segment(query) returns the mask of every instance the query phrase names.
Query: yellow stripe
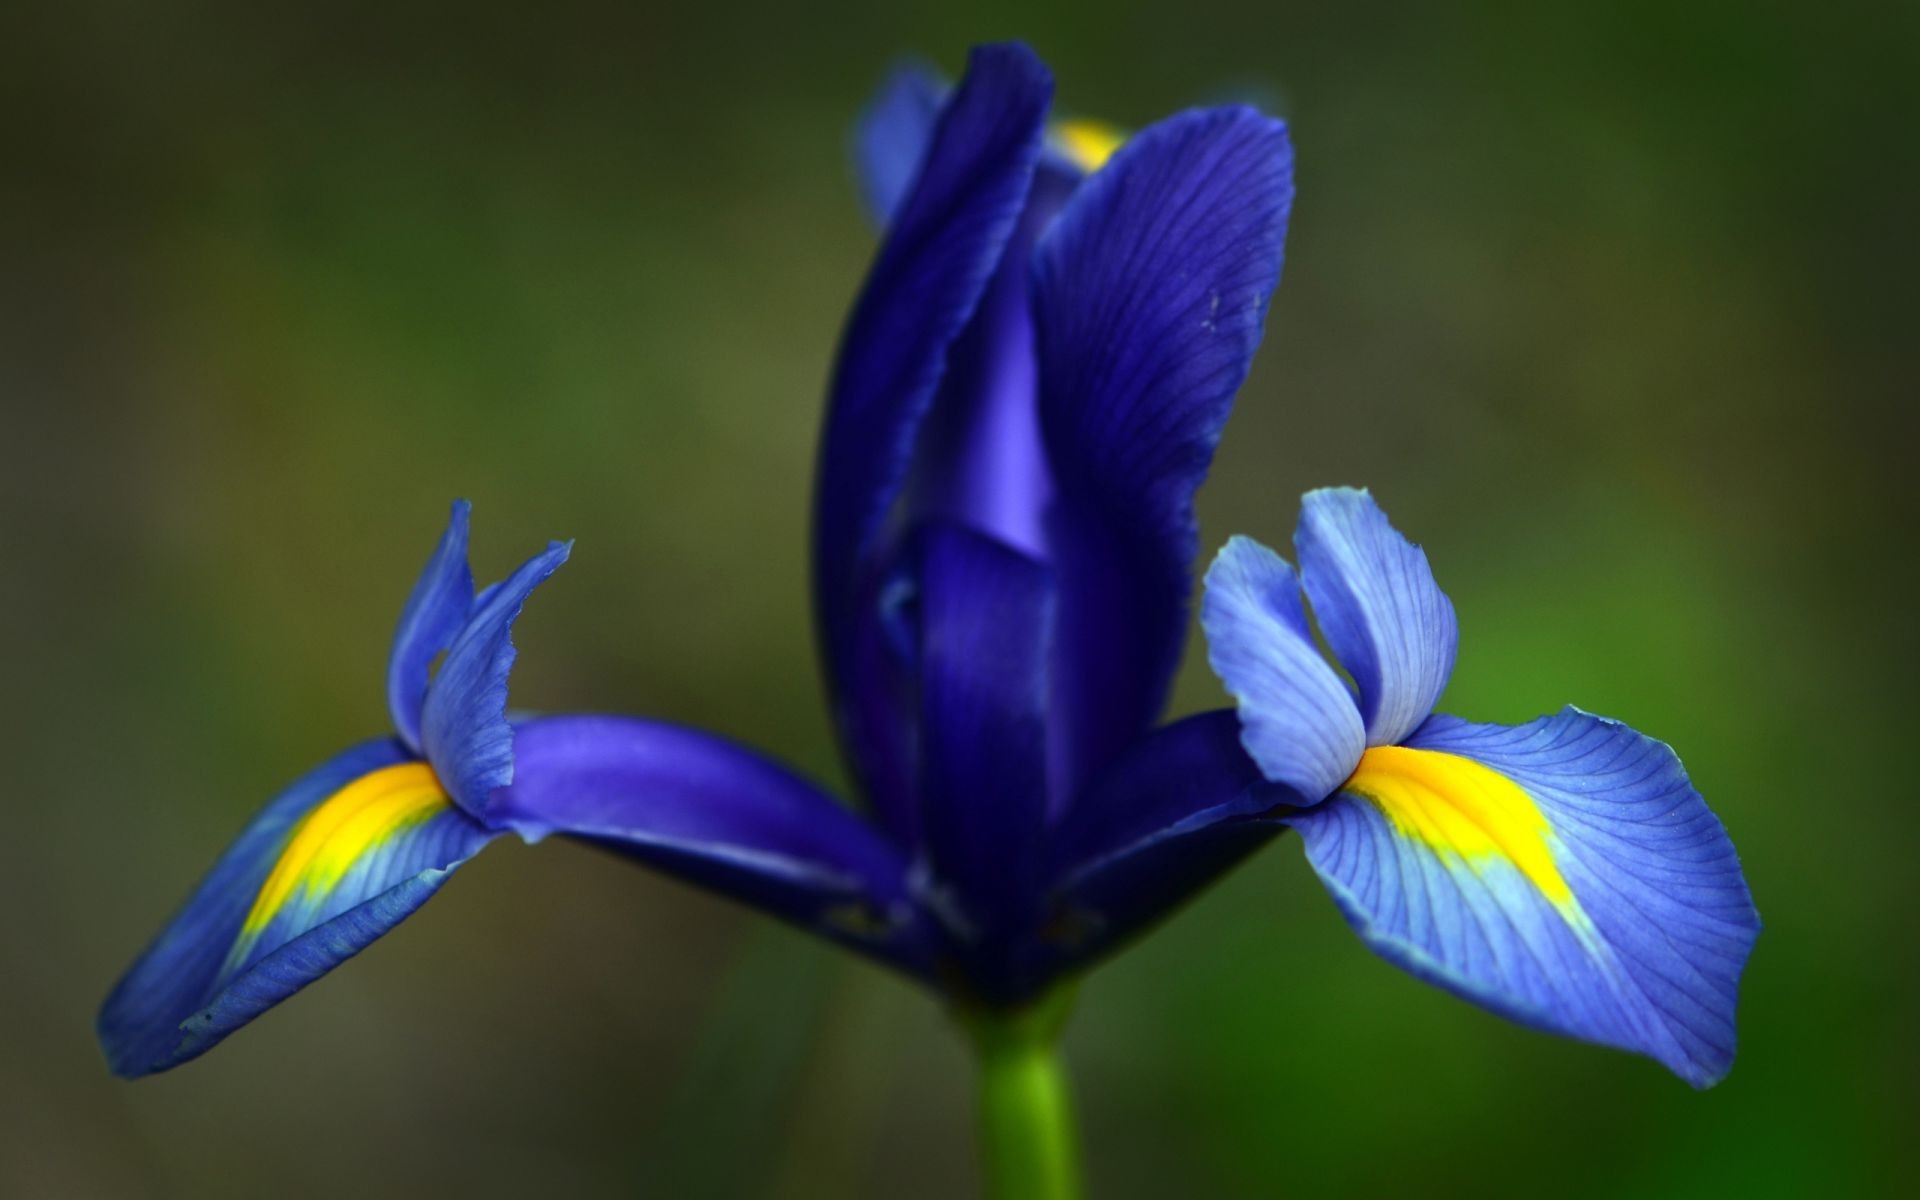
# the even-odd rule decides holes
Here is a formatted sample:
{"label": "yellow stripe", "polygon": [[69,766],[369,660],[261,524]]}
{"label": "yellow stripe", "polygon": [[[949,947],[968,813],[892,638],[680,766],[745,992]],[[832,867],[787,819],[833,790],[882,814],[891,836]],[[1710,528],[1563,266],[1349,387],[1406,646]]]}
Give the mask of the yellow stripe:
{"label": "yellow stripe", "polygon": [[1390,746],[1370,748],[1342,789],[1370,801],[1387,816],[1398,833],[1442,853],[1458,856],[1469,864],[1495,857],[1511,863],[1547,897],[1563,910],[1577,909],[1571,890],[1559,870],[1546,838],[1552,828],[1529,795],[1509,778],[1471,759],[1443,752]]}
{"label": "yellow stripe", "polygon": [[1126,140],[1127,136],[1122,130],[1102,122],[1083,119],[1057,121],[1052,132],[1063,153],[1083,170],[1090,173],[1099,169]]}
{"label": "yellow stripe", "polygon": [[228,958],[229,969],[244,961],[268,926],[292,902],[316,906],[345,878],[356,862],[384,842],[446,810],[451,802],[432,770],[426,763],[410,762],[381,768],[359,777],[310,810],[297,825],[257,895]]}

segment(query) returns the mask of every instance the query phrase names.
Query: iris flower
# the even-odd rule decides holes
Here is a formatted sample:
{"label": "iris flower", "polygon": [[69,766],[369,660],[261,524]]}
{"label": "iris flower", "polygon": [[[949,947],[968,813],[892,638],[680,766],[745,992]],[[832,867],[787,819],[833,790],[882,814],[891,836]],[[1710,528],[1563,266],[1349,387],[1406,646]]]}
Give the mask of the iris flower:
{"label": "iris flower", "polygon": [[[1300,570],[1247,537],[1230,540],[1208,573],[1201,618],[1213,668],[1239,703],[1240,742],[1281,800],[1268,816],[1300,833],[1308,859],[1367,945],[1416,976],[1530,1026],[1647,1054],[1699,1088],[1715,1083],[1732,1064],[1737,982],[1760,925],[1731,843],[1669,747],[1615,721],[1572,708],[1517,726],[1476,724],[1433,712],[1453,668],[1458,631],[1451,603],[1436,585],[1423,552],[1397,534],[1367,492],[1332,488],[1307,495],[1294,541]],[[1302,592],[1326,641],[1354,689],[1319,655]]]}
{"label": "iris flower", "polygon": [[[1240,707],[1159,724],[1186,632],[1198,535],[1193,505],[1277,286],[1293,185],[1286,126],[1245,106],[1188,110],[1126,136],[1095,123],[1052,119],[1050,74],[1024,46],[977,49],[954,87],[915,67],[897,72],[861,121],[855,143],[864,197],[885,235],[842,337],[819,452],[812,538],[817,633],[833,716],[854,786],[850,804],[726,738],[635,717],[505,718],[508,629],[527,594],[566,554],[557,546],[476,598],[466,571],[463,507],[407,604],[388,674],[395,736],[362,745],[309,774],[259,816],[109,1001],[100,1028],[116,1070],[135,1075],[187,1059],[379,935],[495,835],[581,837],[728,895],[887,965],[944,998],[976,1040],[990,1183],[1003,1195],[1070,1195],[1076,1184],[1071,1122],[1055,1044],[1078,976],[1288,827],[1367,943],[1413,973],[1531,1025],[1649,1053],[1695,1083],[1711,1082],[1731,1059],[1734,984],[1757,925],[1729,843],[1664,746],[1577,710],[1512,730],[1429,715],[1453,661],[1454,617],[1424,563],[1361,492],[1314,492],[1300,530],[1301,576],[1251,541],[1232,541],[1210,572],[1202,616],[1214,666]],[[1317,653],[1299,592],[1303,585],[1353,689]]]}
{"label": "iris flower", "polygon": [[[405,604],[388,659],[386,690],[393,731],[343,751],[298,779],[252,819],[180,911],[111,992],[98,1018],[98,1031],[112,1070],[128,1078],[165,1070],[202,1054],[242,1026],[370,944],[432,896],[458,866],[504,832],[535,842],[555,832],[580,838],[699,883],[728,890],[836,937],[858,906],[905,907],[905,878],[892,848],[808,784],[710,735],[636,718],[584,715],[508,720],[507,680],[516,653],[509,634],[529,594],[568,557],[570,545],[556,543],[477,595],[467,561],[468,506],[461,502]],[[857,946],[877,954],[910,955],[885,934],[863,928]]]}
{"label": "iris flower", "polygon": [[1049,123],[1051,77],[1023,46],[983,47],[952,91],[914,67],[896,73],[862,123],[856,142],[868,206],[885,224],[884,242],[845,330],[821,446],[813,530],[816,616],[834,715],[866,811],[911,862],[938,949],[938,984],[964,1006],[1020,1006],[1161,914],[1262,835],[1248,832],[1145,870],[1137,820],[1161,797],[1146,777],[1190,750],[1178,736],[1148,761],[1113,769],[1153,732],[1184,642],[1197,533],[1192,501],[1255,350],[1278,274],[1292,190],[1292,155],[1284,123],[1242,106],[1189,110],[1123,138],[1087,121]]}

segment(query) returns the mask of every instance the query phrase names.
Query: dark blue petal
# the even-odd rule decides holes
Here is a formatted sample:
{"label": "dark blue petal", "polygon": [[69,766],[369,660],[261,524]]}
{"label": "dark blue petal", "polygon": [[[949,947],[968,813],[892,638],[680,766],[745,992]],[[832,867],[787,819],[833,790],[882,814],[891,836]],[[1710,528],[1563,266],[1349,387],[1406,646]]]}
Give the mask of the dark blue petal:
{"label": "dark blue petal", "polygon": [[1292,818],[1314,866],[1357,931],[1376,952],[1419,977],[1527,1025],[1649,1055],[1697,1087],[1710,1086],[1732,1065],[1738,980],[1760,926],[1727,833],[1693,788],[1672,749],[1619,723],[1571,709],[1516,727],[1472,724],[1436,715],[1402,747],[1373,748],[1340,796]]}
{"label": "dark blue petal", "polygon": [[908,195],[933,134],[949,85],[924,63],[909,61],[895,66],[859,118],[854,135],[855,169],[865,207],[876,225],[884,227]]}
{"label": "dark blue petal", "polygon": [[882,595],[880,553],[887,520],[909,471],[918,427],[942,378],[951,345],[972,316],[1020,216],[1032,180],[1051,84],[1043,65],[1022,46],[992,46],[975,51],[967,75],[942,113],[913,189],[900,207],[845,331],[820,448],[814,518],[814,583],[818,622],[840,727],[870,792],[878,789],[860,747],[884,741],[895,760],[909,754],[896,727],[860,728],[862,706],[853,691],[863,677],[857,660],[862,628],[873,625]]}
{"label": "dark blue petal", "polygon": [[1035,275],[1042,425],[1061,497],[1054,562],[1063,586],[1061,674],[1077,691],[1066,711],[1075,745],[1064,754],[1076,772],[1090,770],[1151,725],[1161,706],[1185,637],[1191,564],[1198,545],[1193,503],[1237,390],[1248,371],[1279,274],[1292,186],[1291,152],[1284,124],[1245,107],[1189,111],[1141,131],[1085,182],[1038,246]]}
{"label": "dark blue petal", "polygon": [[922,551],[921,651],[924,835],[935,878],[952,893],[937,897],[938,907],[964,946],[984,952],[1005,941],[1008,931],[1032,923],[1047,802],[1048,659],[1053,635],[1053,589],[1045,567],[1003,545],[957,527],[937,525],[927,529]]}
{"label": "dark blue petal", "polygon": [[204,1053],[228,1034],[356,953],[418,907],[463,862],[494,836],[451,804],[426,765],[413,759],[398,741],[383,739],[356,747],[309,773],[268,805],[227,850],[185,906],[117,985],[98,1016],[99,1035],[113,1071],[128,1078],[163,1070]]}
{"label": "dark blue petal", "polygon": [[430,685],[424,707],[423,738],[425,753],[454,798],[471,815],[491,824],[486,812],[490,795],[513,779],[512,732],[505,715],[508,679],[516,652],[509,634],[530,592],[568,558],[571,544],[557,542],[519,567],[509,578],[484,590]]}
{"label": "dark blue petal", "polygon": [[1024,211],[992,281],[969,324],[952,347],[948,367],[921,433],[908,502],[909,519],[937,519],[968,527],[1043,561],[1049,555],[1046,520],[1053,496],[1052,474],[1039,424],[1038,377],[1029,265],[1034,242],[1070,192],[1073,182],[1044,169],[1037,173]]}
{"label": "dark blue petal", "polygon": [[421,752],[420,719],[432,659],[449,647],[467,617],[474,600],[474,584],[467,557],[470,504],[462,499],[453,504],[450,522],[408,598],[392,641],[387,676],[387,701],[394,727],[407,747],[416,753]]}
{"label": "dark blue petal", "polygon": [[1265,780],[1239,743],[1240,723],[1233,710],[1219,710],[1178,721],[1135,745],[1086,790],[1060,830],[1053,851],[1051,916],[1043,933],[1055,970],[1081,967],[1121,946],[1231,868],[1277,833],[1281,827],[1260,817],[1285,797]]}
{"label": "dark blue petal", "polygon": [[514,780],[495,794],[494,819],[532,841],[553,833],[569,834],[614,849],[909,971],[924,974],[931,959],[930,941],[908,887],[906,858],[888,840],[811,783],[735,744],[707,733],[655,721],[615,716],[582,715],[532,719],[516,726]]}
{"label": "dark blue petal", "polygon": [[884,561],[884,569],[863,583],[859,604],[868,617],[851,628],[849,645],[839,657],[832,681],[836,720],[845,753],[858,777],[862,796],[879,825],[902,846],[918,845],[921,814],[917,796],[919,747],[917,711],[918,601],[917,558],[910,543]]}
{"label": "dark blue petal", "polygon": [[1364,489],[1339,488],[1315,490],[1304,497],[1295,542],[1303,584],[1321,629],[1337,658],[1356,682],[1370,746],[1400,743],[1428,717],[1446,685],[1454,662],[1458,633],[1453,607],[1434,580],[1424,552],[1399,534]]}
{"label": "dark blue petal", "polygon": [[1272,551],[1252,539],[1235,536],[1223,547],[1207,575],[1200,620],[1207,641],[1210,666],[1238,703],[1244,748],[1270,780],[1293,789],[1306,804],[1331,794],[1359,762],[1365,746],[1364,730],[1350,692],[1319,652],[1307,623],[1299,582],[1291,567]]}

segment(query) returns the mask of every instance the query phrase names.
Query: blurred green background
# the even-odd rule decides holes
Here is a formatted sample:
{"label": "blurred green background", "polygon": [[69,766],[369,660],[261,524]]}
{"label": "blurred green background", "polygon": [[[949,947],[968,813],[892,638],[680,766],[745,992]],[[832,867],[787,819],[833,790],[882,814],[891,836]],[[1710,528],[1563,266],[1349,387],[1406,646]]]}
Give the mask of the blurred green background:
{"label": "blurred green background", "polygon": [[[1767,925],[1746,979],[1740,1063],[1720,1088],[1698,1095],[1647,1062],[1522,1031],[1399,975],[1359,946],[1290,843],[1281,841],[1087,985],[1068,1046],[1098,1195],[1867,1195],[1910,1185],[1920,1051],[1914,953],[1915,313],[1919,27],[1915,6],[1304,6],[1285,3],[901,6],[310,3],[213,9],[83,0],[0,15],[0,399],[4,399],[5,729],[12,768],[0,862],[0,1194],[23,1196],[970,1196],[970,1066],[935,1005],[894,980],[700,894],[572,845],[490,850],[413,921],[201,1062],[132,1086],[108,1078],[89,1030],[98,999],[255,806],[320,756],[384,727],[381,666],[396,610],[456,494],[476,501],[476,565],[494,577],[552,534],[578,538],[575,557],[520,624],[516,703],[662,714],[727,732],[837,779],[809,638],[803,543],[813,441],[835,333],[873,245],[844,170],[847,123],[895,54],[916,50],[957,71],[968,42],[1018,34],[1051,60],[1065,107],[1137,126],[1193,101],[1251,88],[1295,124],[1300,195],[1267,341],[1201,501],[1208,547],[1236,530],[1284,543],[1304,488],[1366,482],[1433,558],[1460,611],[1464,645],[1446,708],[1481,719],[1522,720],[1574,700],[1672,741],[1735,838]],[[1193,656],[1174,710],[1223,701]]]}

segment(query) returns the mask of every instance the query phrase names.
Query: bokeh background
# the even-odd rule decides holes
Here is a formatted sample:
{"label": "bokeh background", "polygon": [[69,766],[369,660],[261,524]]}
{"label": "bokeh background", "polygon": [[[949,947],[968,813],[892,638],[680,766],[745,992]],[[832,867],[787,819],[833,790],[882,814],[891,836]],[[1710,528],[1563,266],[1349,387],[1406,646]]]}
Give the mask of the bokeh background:
{"label": "bokeh background", "polygon": [[[521,622],[518,704],[644,711],[714,727],[838,779],[809,641],[803,539],[814,435],[836,330],[873,245],[846,176],[847,123],[891,59],[914,49],[957,71],[968,42],[1018,34],[1052,61],[1066,107],[1135,126],[1191,102],[1250,91],[1294,122],[1301,189],[1270,333],[1201,501],[1208,546],[1239,530],[1284,543],[1305,487],[1366,482],[1431,553],[1465,630],[1448,709],[1514,721],[1575,701],[1671,740],[1734,835],[1768,926],[1746,976],[1740,1062],[1723,1086],[1697,1095],[1650,1063],[1521,1031],[1401,976],[1359,947],[1291,844],[1281,841],[1087,984],[1068,1046],[1098,1195],[1873,1195],[1910,1184],[1916,1118],[1914,565],[1918,10],[1909,5],[1306,6],[1288,3],[876,4],[200,5],[31,1],[0,14],[0,353],[7,791],[0,851],[0,1193],[12,1196],[971,1196],[970,1066],[936,1005],[892,979],[707,897],[573,845],[492,849],[408,925],[199,1063],[132,1086],[108,1078],[89,1031],[97,1000],[251,810],[308,763],[383,726],[381,668],[396,609],[456,494],[475,500],[477,566],[495,576],[552,534],[578,538],[576,556]],[[1174,711],[1223,699],[1192,657]]]}

